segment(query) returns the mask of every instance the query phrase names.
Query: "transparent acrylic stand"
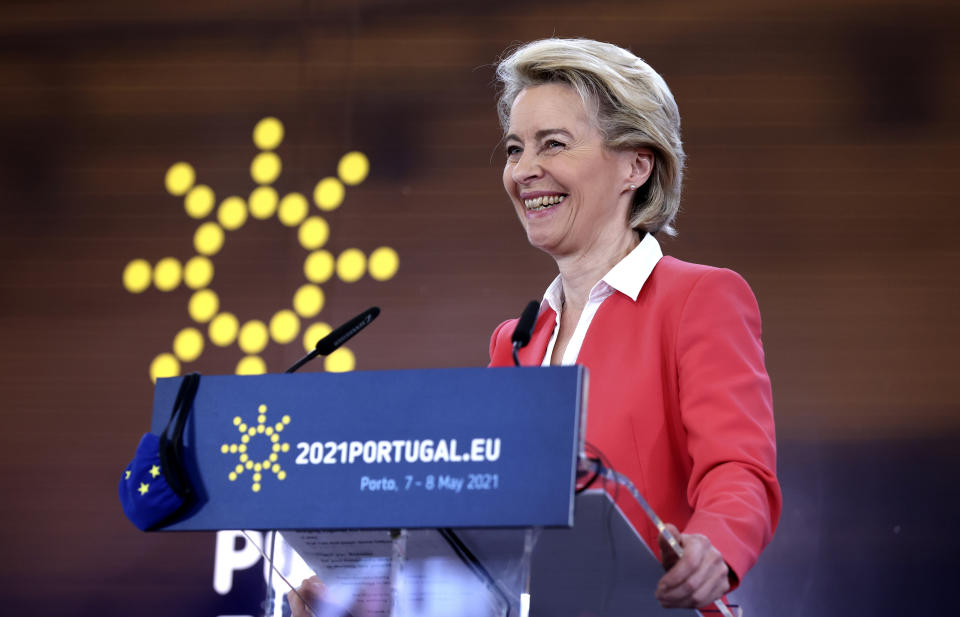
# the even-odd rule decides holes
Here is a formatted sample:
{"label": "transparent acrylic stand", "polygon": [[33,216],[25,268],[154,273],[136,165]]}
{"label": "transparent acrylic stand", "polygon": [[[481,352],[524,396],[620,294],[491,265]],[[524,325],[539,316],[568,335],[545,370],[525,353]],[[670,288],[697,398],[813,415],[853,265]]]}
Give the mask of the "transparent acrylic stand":
{"label": "transparent acrylic stand", "polygon": [[[284,537],[327,585],[326,597],[316,611],[317,617],[628,617],[681,617],[698,615],[698,610],[661,608],[653,593],[662,574],[662,566],[605,490],[593,489],[575,497],[575,526],[570,529],[415,529],[396,531],[283,532]],[[598,469],[600,477],[642,500],[630,482],[611,471]],[[725,606],[703,611],[702,615],[732,617],[739,610]]]}

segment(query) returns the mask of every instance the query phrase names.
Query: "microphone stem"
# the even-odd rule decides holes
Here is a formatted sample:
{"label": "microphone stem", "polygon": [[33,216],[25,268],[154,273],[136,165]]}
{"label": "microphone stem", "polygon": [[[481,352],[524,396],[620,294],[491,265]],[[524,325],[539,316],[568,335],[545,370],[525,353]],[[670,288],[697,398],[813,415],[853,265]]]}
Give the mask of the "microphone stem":
{"label": "microphone stem", "polygon": [[319,351],[316,349],[312,350],[306,355],[299,360],[285,371],[287,373],[292,373],[297,371],[298,369],[318,355],[319,355]]}

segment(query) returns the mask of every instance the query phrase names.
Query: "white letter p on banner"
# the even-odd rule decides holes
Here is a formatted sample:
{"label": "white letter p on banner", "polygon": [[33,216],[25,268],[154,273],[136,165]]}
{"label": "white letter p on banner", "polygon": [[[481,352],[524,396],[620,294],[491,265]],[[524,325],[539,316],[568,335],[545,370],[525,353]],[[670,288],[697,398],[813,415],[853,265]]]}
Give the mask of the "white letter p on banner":
{"label": "white letter p on banner", "polygon": [[[261,557],[260,552],[239,530],[223,530],[216,533],[216,542],[213,585],[215,591],[222,596],[227,594],[232,590],[233,575],[235,571],[247,569],[255,565]],[[261,532],[248,530],[247,533],[254,542],[262,545],[263,537]],[[238,543],[241,548],[237,549]]]}

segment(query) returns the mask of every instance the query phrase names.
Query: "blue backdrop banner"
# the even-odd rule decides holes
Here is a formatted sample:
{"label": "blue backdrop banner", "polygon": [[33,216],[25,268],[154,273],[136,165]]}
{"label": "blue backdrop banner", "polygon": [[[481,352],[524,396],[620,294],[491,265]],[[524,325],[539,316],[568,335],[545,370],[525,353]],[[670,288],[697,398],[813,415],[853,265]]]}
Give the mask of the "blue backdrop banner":
{"label": "blue backdrop banner", "polygon": [[[372,372],[282,374],[202,377],[184,437],[188,472],[200,498],[185,518],[166,530],[263,529],[334,529],[442,527],[572,526],[576,457],[581,449],[586,372],[582,367],[478,368]],[[154,402],[153,431],[159,433],[167,423],[182,377],[157,380]]]}

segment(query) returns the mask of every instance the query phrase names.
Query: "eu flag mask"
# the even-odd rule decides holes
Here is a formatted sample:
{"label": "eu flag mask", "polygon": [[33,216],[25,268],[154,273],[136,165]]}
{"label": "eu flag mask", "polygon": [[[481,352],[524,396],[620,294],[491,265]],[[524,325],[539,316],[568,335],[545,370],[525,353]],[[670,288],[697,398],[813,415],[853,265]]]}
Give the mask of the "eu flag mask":
{"label": "eu flag mask", "polygon": [[168,424],[159,437],[151,433],[143,434],[133,459],[126,467],[119,482],[119,497],[126,515],[139,529],[146,531],[174,521],[193,503],[194,493],[185,468],[182,440],[185,426],[200,380],[199,373],[192,373],[184,377],[177,394]]}

